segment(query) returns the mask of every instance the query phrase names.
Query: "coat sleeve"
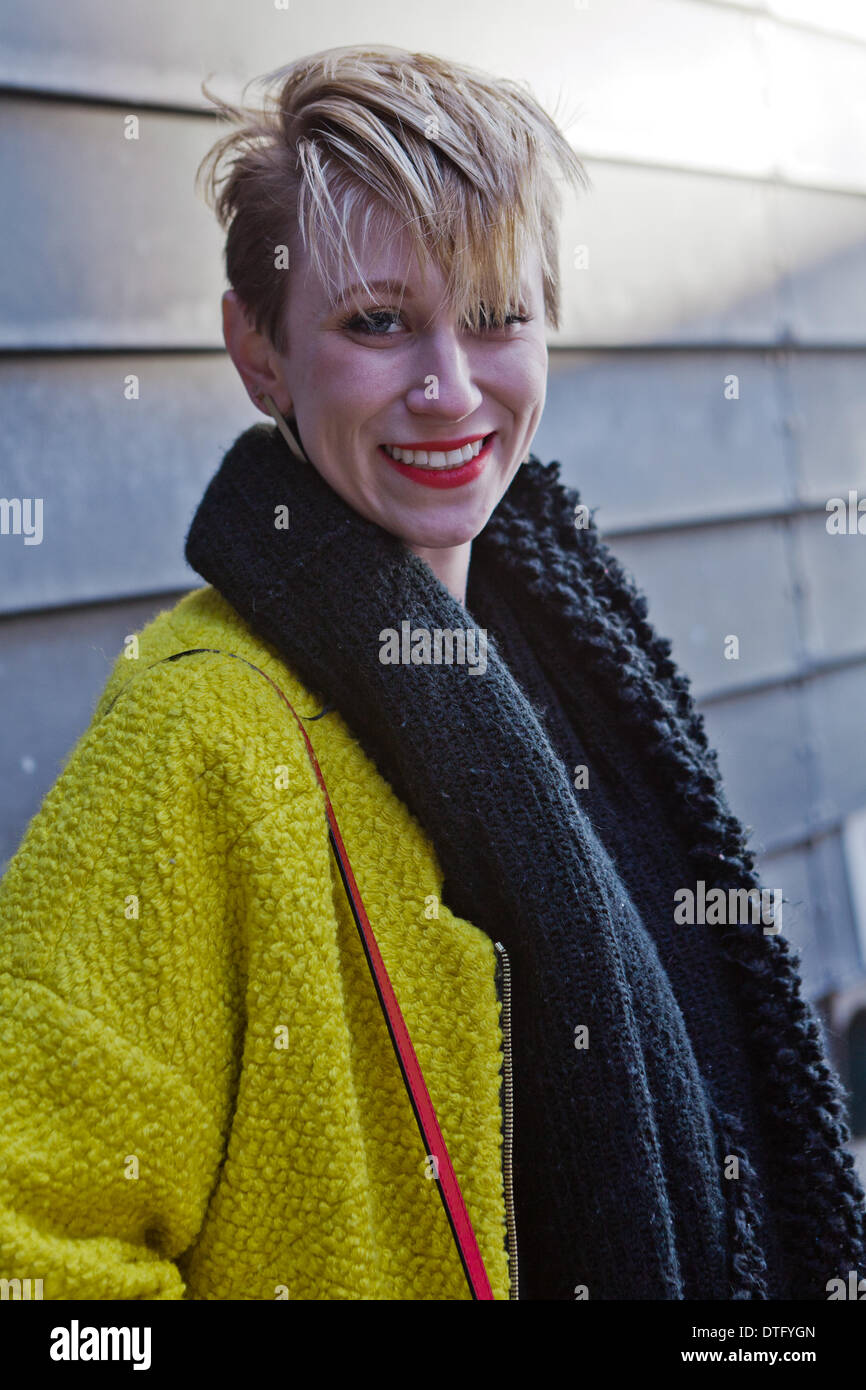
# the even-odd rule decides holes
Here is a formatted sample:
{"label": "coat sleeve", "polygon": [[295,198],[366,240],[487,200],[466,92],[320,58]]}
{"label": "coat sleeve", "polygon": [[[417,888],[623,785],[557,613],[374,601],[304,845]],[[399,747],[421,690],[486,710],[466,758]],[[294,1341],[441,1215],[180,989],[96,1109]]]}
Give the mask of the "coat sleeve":
{"label": "coat sleeve", "polygon": [[243,833],[214,761],[187,708],[202,671],[168,662],[131,680],[123,695],[79,740],[0,880],[0,1278],[41,1280],[44,1299],[183,1299],[186,1288],[176,1261],[198,1235],[224,1157],[243,1038],[242,953],[232,846]]}

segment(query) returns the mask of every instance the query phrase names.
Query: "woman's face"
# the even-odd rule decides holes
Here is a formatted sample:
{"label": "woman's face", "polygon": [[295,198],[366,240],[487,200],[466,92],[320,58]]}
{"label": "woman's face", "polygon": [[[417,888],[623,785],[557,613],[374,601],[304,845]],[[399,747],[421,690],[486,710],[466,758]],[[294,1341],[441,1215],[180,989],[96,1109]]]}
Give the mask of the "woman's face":
{"label": "woman's face", "polygon": [[[356,511],[414,547],[445,548],[466,544],[481,531],[528,452],[545,403],[548,360],[545,334],[542,271],[537,250],[524,260],[519,312],[527,318],[474,333],[462,329],[441,305],[446,285],[440,271],[428,260],[421,276],[406,246],[391,239],[360,262],[375,295],[330,308],[324,287],[303,261],[294,263],[288,299],[288,353],[273,364],[284,390],[271,392],[284,413],[294,413],[306,453],[323,478]],[[440,468],[443,451],[484,439],[482,453],[459,467]],[[421,458],[393,462],[385,446],[420,451]],[[373,319],[368,325],[357,315],[360,308]]]}

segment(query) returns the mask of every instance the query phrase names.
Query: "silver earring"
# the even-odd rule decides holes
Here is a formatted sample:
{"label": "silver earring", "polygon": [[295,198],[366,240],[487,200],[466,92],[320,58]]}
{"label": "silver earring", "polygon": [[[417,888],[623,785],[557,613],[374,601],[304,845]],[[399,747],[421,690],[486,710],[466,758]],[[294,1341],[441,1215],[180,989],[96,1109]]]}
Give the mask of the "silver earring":
{"label": "silver earring", "polygon": [[296,439],[288,424],[271,396],[267,393],[259,393],[257,399],[263,402],[271,415],[294,456],[302,462],[310,462],[298,439]]}

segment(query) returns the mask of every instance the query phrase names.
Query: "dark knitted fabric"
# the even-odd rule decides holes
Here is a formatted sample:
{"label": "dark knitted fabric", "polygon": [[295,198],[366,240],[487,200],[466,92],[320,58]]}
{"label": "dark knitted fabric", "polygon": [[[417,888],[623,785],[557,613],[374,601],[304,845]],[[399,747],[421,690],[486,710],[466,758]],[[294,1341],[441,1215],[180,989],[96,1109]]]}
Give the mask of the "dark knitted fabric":
{"label": "dark knitted fabric", "polygon": [[[204,496],[187,538],[187,558],[313,689],[342,712],[359,741],[431,837],[444,873],[443,895],[452,909],[506,944],[512,961],[515,1092],[534,1095],[540,1132],[514,1129],[518,1172],[541,1169],[517,1239],[538,1272],[534,1296],[569,1297],[583,1283],[592,1298],[764,1297],[776,1288],[796,1298],[824,1298],[827,1279],[863,1266],[863,1195],[845,1149],[840,1095],[784,938],[764,936],[760,925],[679,929],[695,946],[676,993],[672,928],[667,967],[639,910],[575,793],[563,762],[492,640],[483,676],[462,665],[382,665],[380,634],[384,628],[461,629],[474,623],[424,563],[395,538],[351,510],[311,467],[293,459],[275,428],[255,426],[238,438]],[[646,619],[646,607],[592,528],[575,532],[572,520],[578,495],[559,484],[557,468],[533,460],[522,468],[473,547],[472,569],[502,591],[523,594],[533,648],[553,641],[570,676],[582,670],[611,716],[614,755],[627,736],[686,844],[690,884],[758,887],[740,826],[730,815],[688,686]],[[751,1050],[748,1059],[730,1042],[759,1089],[761,1137],[735,1109],[722,1112],[698,1057],[723,1070],[712,1041],[727,1026],[719,1017],[700,1044],[692,1022],[717,1009],[718,949],[732,965],[731,979]],[[766,1145],[772,1182],[766,1196],[781,1235],[778,1252],[763,1240],[759,1180],[747,1159]],[[722,1179],[721,1158],[741,1154],[740,1179]],[[274,528],[275,507],[290,506],[291,529]],[[573,1046],[578,1025],[589,1028],[589,1047]]]}
{"label": "dark knitted fabric", "polygon": [[[742,1012],[738,1009],[732,972],[714,937],[701,943],[693,938],[706,927],[683,928],[673,922],[674,891],[692,880],[686,845],[647,777],[643,755],[627,732],[616,733],[608,711],[584,672],[569,665],[555,634],[533,631],[530,615],[521,607],[521,594],[494,586],[481,567],[471,568],[466,600],[474,618],[494,635],[510,670],[526,694],[575,787],[575,768],[589,770],[574,789],[642,920],[652,936],[685,1017],[691,1043],[717,1107],[741,1119],[752,1138],[750,1158],[755,1171],[755,1244],[766,1252],[766,1288],[769,1298],[786,1296],[778,1281],[780,1260],[772,1209],[765,1200],[769,1172]],[[520,1292],[527,1297],[557,1297],[549,1283],[549,1261],[533,1242],[520,1242]],[[531,1228],[523,1208],[523,1192],[531,1195],[540,1175],[537,1167],[516,1174],[515,1197],[517,1233]],[[515,1126],[534,1134],[540,1130],[534,1091],[514,1096]],[[567,942],[571,959],[563,961],[563,973],[577,969],[573,942]],[[734,1222],[739,1190],[728,1186]],[[517,978],[512,991],[524,984]]]}

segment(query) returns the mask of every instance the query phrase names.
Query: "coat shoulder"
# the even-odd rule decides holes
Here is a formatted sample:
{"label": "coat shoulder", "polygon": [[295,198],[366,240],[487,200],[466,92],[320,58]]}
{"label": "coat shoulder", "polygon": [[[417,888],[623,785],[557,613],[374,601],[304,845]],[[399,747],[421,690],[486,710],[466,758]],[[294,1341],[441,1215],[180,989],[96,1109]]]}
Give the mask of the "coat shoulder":
{"label": "coat shoulder", "polygon": [[[158,727],[168,715],[181,716],[206,744],[225,743],[241,728],[247,738],[268,737],[270,731],[294,724],[278,694],[279,689],[302,719],[320,711],[323,701],[291,671],[275,648],[251,630],[239,615],[211,585],[185,593],[172,607],[159,611],[141,628],[126,635],[95,706],[87,729],[67,756],[66,763],[109,717],[127,727]],[[293,743],[299,752],[305,745],[298,725]]]}
{"label": "coat shoulder", "polygon": [[[123,650],[119,653],[93,714],[97,719],[104,715],[122,692],[131,692],[146,705],[150,701],[163,702],[169,689],[157,677],[170,676],[170,689],[186,696],[199,686],[198,702],[217,708],[240,688],[253,682],[244,681],[242,670],[258,670],[275,682],[303,717],[318,712],[323,704],[317,692],[311,691],[289,667],[273,645],[254,632],[232,606],[210,585],[186,592],[173,607],[159,611],[143,627],[125,637]],[[230,657],[234,663],[197,661],[198,656]],[[254,684],[266,686],[259,675]]]}

